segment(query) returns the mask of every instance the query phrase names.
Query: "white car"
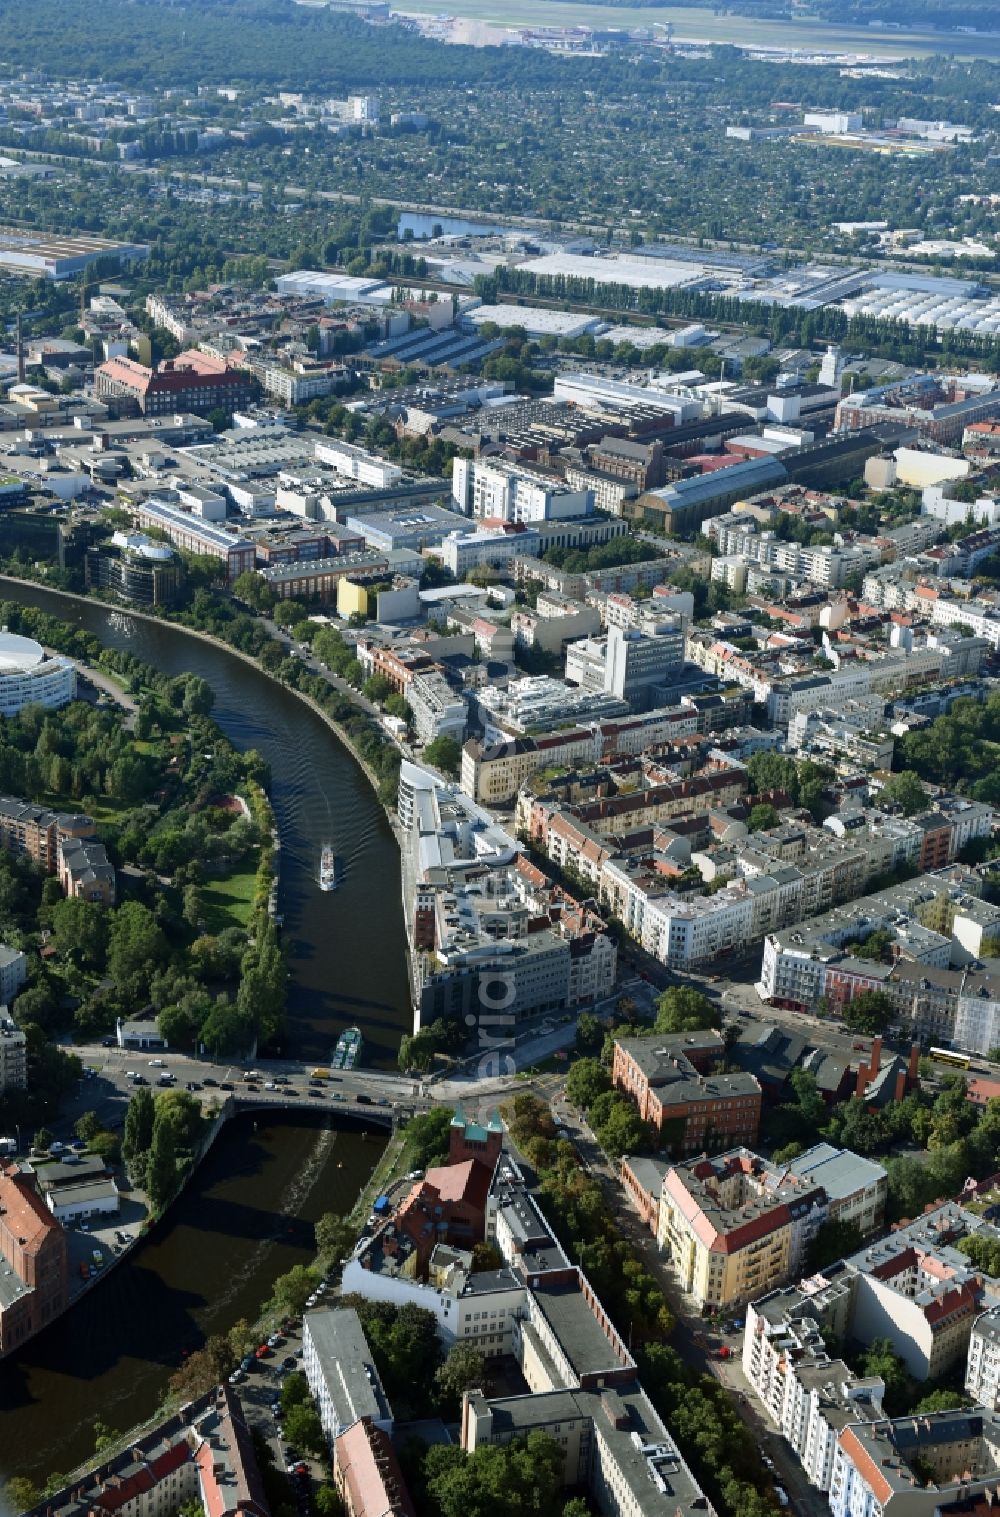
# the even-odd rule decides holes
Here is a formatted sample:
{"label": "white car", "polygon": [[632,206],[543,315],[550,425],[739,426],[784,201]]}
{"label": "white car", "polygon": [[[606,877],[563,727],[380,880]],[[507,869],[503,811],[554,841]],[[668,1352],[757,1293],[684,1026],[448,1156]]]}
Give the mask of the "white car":
{"label": "white car", "polygon": [[165,1067],[163,1058],[154,1058],[149,1061],[149,1067],[160,1068]]}
{"label": "white car", "polygon": [[264,1084],[264,1089],[268,1091],[278,1091],[278,1085],[273,1081],[269,1081]]}

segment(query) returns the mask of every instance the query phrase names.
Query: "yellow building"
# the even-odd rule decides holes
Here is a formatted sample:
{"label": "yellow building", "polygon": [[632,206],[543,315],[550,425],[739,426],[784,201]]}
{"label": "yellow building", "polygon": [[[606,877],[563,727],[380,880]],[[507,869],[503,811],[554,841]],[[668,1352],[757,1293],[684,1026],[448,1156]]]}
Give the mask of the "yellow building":
{"label": "yellow building", "polygon": [[722,1310],[763,1294],[798,1268],[808,1243],[830,1212],[824,1189],[789,1175],[768,1170],[761,1159],[744,1148],[710,1159],[704,1158],[671,1168],[665,1177],[660,1198],[657,1239],[661,1249],[669,1255],[683,1289],[701,1307]]}
{"label": "yellow building", "polygon": [[357,614],[367,617],[369,613],[369,584],[345,577],[339,580],[337,586],[337,612],[341,617],[348,618],[352,615]]}

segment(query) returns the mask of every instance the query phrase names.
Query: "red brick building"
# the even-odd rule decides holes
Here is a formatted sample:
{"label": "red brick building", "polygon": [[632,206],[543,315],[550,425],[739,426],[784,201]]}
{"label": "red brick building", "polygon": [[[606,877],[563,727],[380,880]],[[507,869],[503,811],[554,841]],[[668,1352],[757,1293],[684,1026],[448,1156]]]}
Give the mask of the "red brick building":
{"label": "red brick building", "polygon": [[653,1125],[675,1157],[753,1145],[758,1135],[762,1098],[761,1086],[754,1076],[746,1073],[718,1074],[710,1072],[724,1058],[724,1043],[719,1033],[711,1031],[633,1038],[615,1042],[612,1083],[636,1102],[641,1117]]}
{"label": "red brick building", "polygon": [[228,412],[252,399],[257,391],[255,381],[247,371],[231,367],[223,360],[192,348],[173,359],[164,360],[155,370],[126,357],[113,358],[98,367],[95,374],[95,394],[100,400],[125,402],[147,416],[193,412],[199,414],[218,409]]}
{"label": "red brick building", "polygon": [[418,1273],[424,1274],[435,1244],[445,1243],[464,1249],[470,1249],[484,1238],[487,1201],[494,1168],[476,1159],[427,1170],[423,1179],[415,1183],[395,1218],[395,1231],[410,1240],[416,1252]]}
{"label": "red brick building", "polygon": [[13,1273],[0,1280],[0,1357],[8,1353],[52,1321],[66,1306],[68,1283],[68,1252],[65,1232],[49,1211],[30,1178],[15,1164],[0,1168],[0,1252]]}

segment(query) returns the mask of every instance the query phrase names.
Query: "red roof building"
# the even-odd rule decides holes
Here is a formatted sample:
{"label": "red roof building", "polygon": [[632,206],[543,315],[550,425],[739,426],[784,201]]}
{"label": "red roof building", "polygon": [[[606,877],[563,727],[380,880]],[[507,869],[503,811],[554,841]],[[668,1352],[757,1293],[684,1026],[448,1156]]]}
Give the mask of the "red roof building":
{"label": "red roof building", "polygon": [[349,1517],[415,1517],[414,1508],[388,1435],[374,1425],[371,1418],[365,1416],[337,1438],[334,1445],[334,1480]]}
{"label": "red roof building", "polygon": [[58,1316],[66,1305],[68,1284],[68,1251],[65,1231],[52,1215],[34,1186],[34,1179],[15,1164],[0,1169],[0,1253],[10,1269],[0,1280],[0,1357],[10,1352]]}
{"label": "red roof building", "polygon": [[95,395],[102,400],[126,402],[148,416],[191,411],[197,413],[220,409],[230,412],[237,406],[251,400],[255,393],[255,382],[245,370],[233,368],[226,361],[193,348],[161,363],[155,370],[126,357],[112,358],[97,368],[95,376]]}

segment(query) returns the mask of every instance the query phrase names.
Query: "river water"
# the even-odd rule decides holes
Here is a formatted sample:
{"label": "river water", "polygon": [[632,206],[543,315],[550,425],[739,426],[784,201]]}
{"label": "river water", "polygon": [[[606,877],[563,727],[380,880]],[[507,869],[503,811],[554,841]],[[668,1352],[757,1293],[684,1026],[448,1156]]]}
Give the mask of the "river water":
{"label": "river water", "polygon": [[[19,1473],[41,1482],[91,1455],[95,1420],[124,1429],[155,1411],[172,1370],[211,1333],[226,1331],[239,1317],[253,1317],[277,1276],[312,1254],[312,1224],[323,1212],[349,1210],[384,1146],[383,1136],[304,1117],[253,1122],[250,1118],[229,1123],[185,1192],[147,1243],[50,1329],[0,1365],[0,1480]],[[235,656],[165,625],[144,622],[94,603],[80,604],[0,580],[0,597],[38,606],[172,674],[189,671],[206,678],[216,693],[213,717],[239,748],[257,747],[272,767],[271,795],[282,839],[281,901],[290,966],[289,1052],[326,1062],[341,1027],[357,1022],[364,1034],[366,1063],[390,1065],[410,1019],[398,854],[385,814],[357,764],[318,717],[296,697]],[[345,861],[340,890],[323,895],[315,883],[320,846],[328,839]]]}

